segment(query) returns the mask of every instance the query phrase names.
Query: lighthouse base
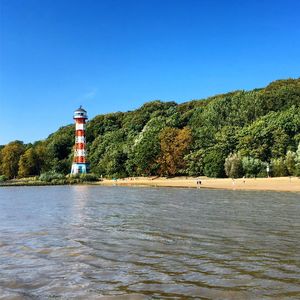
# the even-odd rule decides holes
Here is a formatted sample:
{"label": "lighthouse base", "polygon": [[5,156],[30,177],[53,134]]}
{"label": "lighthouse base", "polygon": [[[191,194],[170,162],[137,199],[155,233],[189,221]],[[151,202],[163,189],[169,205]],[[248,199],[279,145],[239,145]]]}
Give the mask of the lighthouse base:
{"label": "lighthouse base", "polygon": [[71,174],[84,174],[89,173],[89,164],[87,163],[73,163],[72,166],[71,170]]}

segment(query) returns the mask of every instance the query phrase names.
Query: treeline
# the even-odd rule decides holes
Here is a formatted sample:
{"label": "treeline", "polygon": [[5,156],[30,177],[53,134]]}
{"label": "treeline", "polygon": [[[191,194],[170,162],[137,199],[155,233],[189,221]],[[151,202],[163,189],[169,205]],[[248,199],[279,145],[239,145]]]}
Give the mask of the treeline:
{"label": "treeline", "polygon": [[[286,176],[291,175],[300,176],[300,79],[287,79],[273,82],[265,88],[248,91],[237,91],[201,100],[195,100],[184,103],[154,101],[145,104],[137,110],[96,116],[87,125],[87,136],[88,158],[91,164],[91,171],[98,176],[109,177],[146,176],[173,176],[178,175],[220,177],[267,176],[267,169],[272,176]],[[14,141],[0,148],[0,174],[8,178],[32,176],[51,171],[63,174],[69,174],[73,156],[74,134],[74,125],[69,125],[59,129],[45,140],[30,144],[25,144],[20,141]]]}

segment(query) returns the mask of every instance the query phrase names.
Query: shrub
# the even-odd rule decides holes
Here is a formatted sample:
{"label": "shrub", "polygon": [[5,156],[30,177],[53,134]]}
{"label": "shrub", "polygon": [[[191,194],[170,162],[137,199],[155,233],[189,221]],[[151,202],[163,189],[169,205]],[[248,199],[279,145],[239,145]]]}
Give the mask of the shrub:
{"label": "shrub", "polygon": [[83,182],[91,182],[98,181],[98,177],[94,174],[90,173],[91,174],[81,174],[80,177],[80,181]]}
{"label": "shrub", "polygon": [[3,182],[7,181],[9,179],[4,175],[0,175],[0,183]]}
{"label": "shrub", "polygon": [[94,174],[90,173],[86,174],[85,173],[83,174],[70,174],[66,176],[67,180],[67,182],[71,184],[85,182],[92,182],[97,181],[99,180],[97,176]]}
{"label": "shrub", "polygon": [[43,173],[39,176],[39,180],[46,182],[52,182],[54,183],[59,181],[57,180],[64,180],[65,178],[66,177],[62,174],[58,173],[54,171],[50,171],[48,172]]}

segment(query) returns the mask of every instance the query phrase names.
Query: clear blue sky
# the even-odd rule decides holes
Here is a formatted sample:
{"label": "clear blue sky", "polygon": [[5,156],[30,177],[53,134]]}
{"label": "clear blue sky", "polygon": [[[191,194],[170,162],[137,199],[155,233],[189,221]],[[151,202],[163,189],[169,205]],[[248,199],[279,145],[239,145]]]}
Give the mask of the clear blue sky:
{"label": "clear blue sky", "polygon": [[31,142],[45,138],[61,126],[72,123],[72,112],[81,104],[86,108],[90,117],[109,112],[133,110],[149,100],[157,100],[183,102],[237,89],[250,89],[264,86],[275,79],[300,77],[300,0],[214,0],[17,0],[0,0],[0,100],[1,122],[0,145],[16,139]]}

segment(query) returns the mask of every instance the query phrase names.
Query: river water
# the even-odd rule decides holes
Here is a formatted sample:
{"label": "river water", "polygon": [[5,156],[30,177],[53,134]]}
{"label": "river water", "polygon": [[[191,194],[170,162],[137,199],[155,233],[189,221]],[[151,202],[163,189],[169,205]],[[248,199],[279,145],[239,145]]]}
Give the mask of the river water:
{"label": "river water", "polygon": [[300,299],[300,193],[253,192],[164,188],[140,188],[85,186],[58,186],[54,187],[24,187],[0,188],[0,299],[187,299]]}

